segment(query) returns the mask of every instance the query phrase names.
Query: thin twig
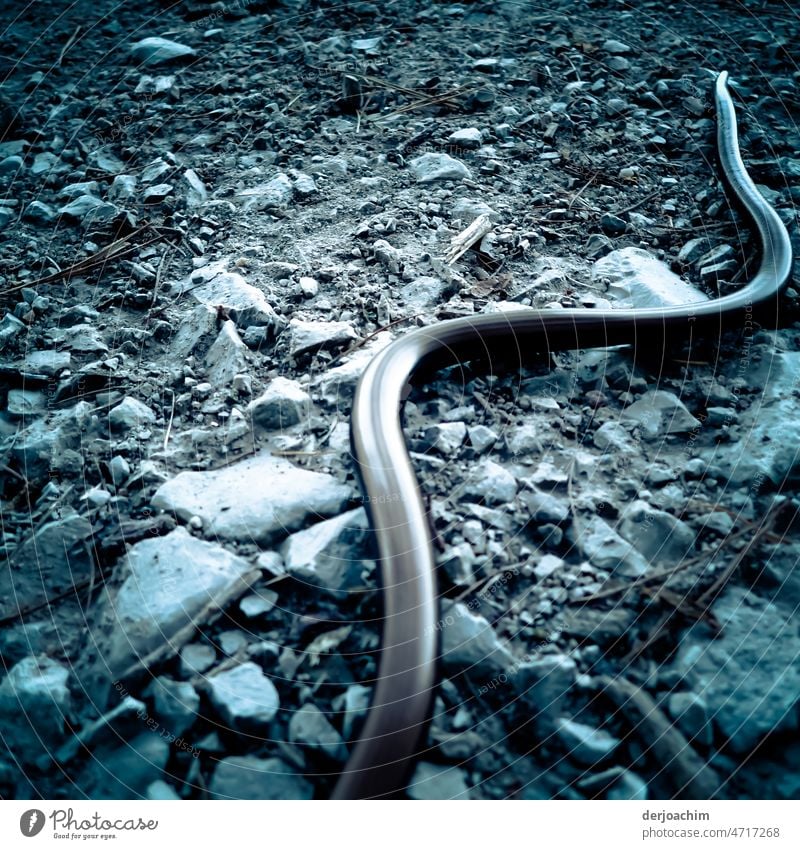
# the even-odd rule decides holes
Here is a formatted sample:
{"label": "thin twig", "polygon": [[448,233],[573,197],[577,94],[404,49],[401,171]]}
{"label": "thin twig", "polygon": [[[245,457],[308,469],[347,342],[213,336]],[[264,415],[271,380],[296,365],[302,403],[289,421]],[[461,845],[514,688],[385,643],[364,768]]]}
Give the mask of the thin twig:
{"label": "thin twig", "polygon": [[168,443],[170,436],[174,418],[175,408],[175,395],[174,391],[171,391],[172,397],[171,411],[164,438],[163,447],[164,452],[166,452]]}
{"label": "thin twig", "polygon": [[56,66],[60,67],[67,52],[75,43],[79,34],[82,30],[82,26],[78,25],[62,49],[56,62]]}

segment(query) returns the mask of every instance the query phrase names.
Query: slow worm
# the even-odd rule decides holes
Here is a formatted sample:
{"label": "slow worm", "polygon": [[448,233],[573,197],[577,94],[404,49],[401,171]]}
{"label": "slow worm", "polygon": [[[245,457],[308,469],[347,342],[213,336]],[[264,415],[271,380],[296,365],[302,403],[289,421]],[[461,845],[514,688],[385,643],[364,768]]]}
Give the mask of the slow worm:
{"label": "slow worm", "polygon": [[523,309],[445,321],[409,332],[377,354],[359,380],[351,416],[351,443],[379,553],[383,606],[382,649],[372,703],[362,732],[333,792],[334,799],[390,797],[402,792],[427,729],[437,677],[437,598],[431,530],[401,429],[400,412],[404,389],[421,366],[433,369],[487,355],[513,353],[521,359],[524,352],[628,344],[656,352],[665,349],[669,340],[712,334],[759,314],[776,317],[779,295],[791,276],[792,253],[788,233],[777,214],[758,192],[743,163],[739,149],[735,109],[727,85],[727,72],[719,73],[715,86],[718,156],[729,197],[741,207],[758,235],[761,263],[751,282],[732,294],[704,302],[664,308],[604,310],[584,309],[544,310]]}

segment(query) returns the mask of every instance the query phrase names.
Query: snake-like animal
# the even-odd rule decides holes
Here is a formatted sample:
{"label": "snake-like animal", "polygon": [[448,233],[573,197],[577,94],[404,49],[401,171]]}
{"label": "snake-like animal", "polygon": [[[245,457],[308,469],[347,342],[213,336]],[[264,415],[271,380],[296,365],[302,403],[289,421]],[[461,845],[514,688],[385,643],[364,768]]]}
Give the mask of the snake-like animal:
{"label": "snake-like animal", "polygon": [[742,209],[758,236],[760,263],[751,281],[730,295],[689,305],[638,309],[581,309],[537,310],[529,308],[448,320],[408,332],[374,356],[358,383],[351,416],[351,444],[378,550],[383,607],[383,631],[377,682],[363,729],[332,793],[338,799],[394,797],[402,793],[427,730],[437,681],[438,615],[433,534],[406,447],[400,420],[401,405],[409,379],[423,367],[434,369],[479,357],[511,353],[521,358],[524,353],[628,344],[652,352],[664,351],[672,341],[706,337],[755,317],[775,321],[780,294],[790,279],[793,252],[787,231],[774,209],[761,196],[743,164],[739,148],[736,115],[728,84],[728,73],[723,71],[716,77],[715,94],[718,157],[729,198]]}

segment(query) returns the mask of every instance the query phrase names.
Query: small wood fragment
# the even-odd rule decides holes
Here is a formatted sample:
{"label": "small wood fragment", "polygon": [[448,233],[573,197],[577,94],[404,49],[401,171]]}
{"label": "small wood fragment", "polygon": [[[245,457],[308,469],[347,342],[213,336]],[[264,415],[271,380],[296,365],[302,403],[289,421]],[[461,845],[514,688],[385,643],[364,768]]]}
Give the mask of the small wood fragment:
{"label": "small wood fragment", "polygon": [[493,225],[488,214],[485,213],[480,215],[464,230],[451,238],[451,246],[446,256],[447,264],[452,264],[464,254],[471,247],[478,242],[493,229]]}

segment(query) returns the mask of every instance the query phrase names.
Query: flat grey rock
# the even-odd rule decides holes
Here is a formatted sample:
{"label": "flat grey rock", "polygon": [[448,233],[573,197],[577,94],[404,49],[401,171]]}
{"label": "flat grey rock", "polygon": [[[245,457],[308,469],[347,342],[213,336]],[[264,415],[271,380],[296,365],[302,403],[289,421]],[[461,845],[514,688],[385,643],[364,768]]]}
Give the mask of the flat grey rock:
{"label": "flat grey rock", "polygon": [[648,561],[633,545],[624,539],[604,520],[599,516],[593,516],[585,525],[578,537],[578,543],[582,553],[597,568],[608,570],[620,576],[637,578],[647,573],[649,567]]}
{"label": "flat grey rock", "polygon": [[322,373],[312,381],[312,385],[319,393],[325,402],[333,405],[340,403],[349,405],[354,393],[358,380],[371,361],[375,354],[392,342],[391,332],[385,331],[378,334],[368,343],[345,357],[343,363]]}
{"label": "flat grey rock", "polygon": [[456,455],[465,441],[467,433],[467,428],[464,422],[448,422],[430,426],[425,433],[425,439],[430,446],[439,453],[447,457]]}
{"label": "flat grey rock", "polygon": [[109,201],[121,201],[128,200],[134,197],[136,193],[137,180],[136,176],[127,174],[118,174],[114,179],[107,193],[107,197]]}
{"label": "flat grey rock", "polygon": [[372,250],[376,260],[382,266],[390,273],[395,274],[399,274],[402,266],[402,252],[387,241],[383,239],[379,239],[374,242],[372,246]]}
{"label": "flat grey rock", "polygon": [[670,434],[687,433],[701,426],[701,422],[690,413],[680,399],[672,393],[661,390],[652,390],[643,394],[643,396],[620,413],[620,420],[633,422],[640,426],[644,436],[652,441]]}
{"label": "flat grey rock", "polygon": [[482,215],[488,215],[491,220],[495,222],[500,219],[499,213],[486,203],[481,200],[466,198],[460,198],[455,201],[451,210],[451,214],[453,218],[461,220],[464,225],[470,224],[477,218]]}
{"label": "flat grey rock", "polygon": [[469,474],[462,493],[468,498],[481,500],[488,505],[507,504],[513,500],[517,491],[517,482],[513,475],[502,466],[490,460],[485,460],[472,470]]}
{"label": "flat grey rock", "polygon": [[124,578],[119,589],[107,588],[100,602],[92,641],[94,650],[101,655],[105,669],[114,681],[139,663],[146,666],[152,657],[173,654],[190,638],[196,626],[207,616],[246,591],[254,575],[248,563],[217,545],[193,537],[180,526],[166,536],[145,540],[134,545],[123,559],[121,571]]}
{"label": "flat grey rock", "polygon": [[455,146],[467,149],[476,149],[481,146],[483,139],[480,129],[473,127],[456,130],[448,136],[448,142]]}
{"label": "flat grey rock", "polygon": [[5,740],[10,743],[23,762],[29,763],[63,739],[66,725],[71,719],[71,696],[68,686],[69,670],[56,661],[45,656],[29,656],[14,665],[0,684],[0,720]]}
{"label": "flat grey rock", "polygon": [[514,679],[515,688],[533,715],[538,726],[549,730],[554,727],[555,719],[561,714],[565,700],[575,682],[577,666],[574,660],[565,654],[546,655],[526,661],[518,666]]}
{"label": "flat grey rock", "polygon": [[401,286],[399,292],[411,314],[426,313],[428,309],[441,303],[448,288],[448,284],[439,278],[430,276],[421,276]]}
{"label": "flat grey rock", "polygon": [[497,441],[498,437],[496,433],[490,428],[484,425],[469,426],[468,433],[468,437],[469,443],[476,453],[480,454],[487,450]]}
{"label": "flat grey rock", "polygon": [[254,187],[242,190],[236,196],[244,200],[243,209],[247,211],[251,210],[280,209],[287,207],[294,195],[294,187],[289,177],[284,174],[279,174],[267,182]]}
{"label": "flat grey rock", "polygon": [[47,405],[45,393],[34,390],[12,389],[8,391],[7,402],[7,411],[10,416],[16,418],[28,418],[39,415],[45,412]]}
{"label": "flat grey rock", "polygon": [[523,455],[541,452],[541,428],[532,423],[525,423],[509,430],[507,437],[507,445],[509,452],[513,455]]}
{"label": "flat grey rock", "polygon": [[284,560],[286,572],[299,581],[308,583],[338,597],[345,597],[349,593],[365,589],[364,573],[374,569],[374,562],[366,557],[369,536],[367,516],[364,508],[359,508],[313,525],[290,536],[281,547],[280,552]]}
{"label": "flat grey rock", "polygon": [[68,170],[69,166],[53,153],[48,151],[44,151],[36,154],[30,171],[33,175],[62,173]]}
{"label": "flat grey rock", "polygon": [[562,744],[567,750],[569,756],[585,766],[594,766],[609,757],[620,742],[607,732],[567,718],[562,716],[556,724],[556,733]]}
{"label": "flat grey rock", "polygon": [[221,717],[230,728],[251,733],[266,733],[270,723],[275,716],[280,706],[279,696],[271,680],[266,676],[258,665],[252,662],[248,662],[208,677],[206,683],[209,699]]}
{"label": "flat grey rock", "polygon": [[184,44],[160,37],[147,37],[133,44],[130,49],[131,55],[142,64],[148,66],[155,66],[188,59],[197,55],[194,49]]}
{"label": "flat grey rock", "polygon": [[109,175],[116,175],[120,174],[124,171],[125,167],[124,163],[118,158],[107,150],[99,149],[90,152],[87,157],[87,162],[94,168]]}
{"label": "flat grey rock", "polygon": [[162,158],[158,157],[146,165],[141,172],[141,181],[146,184],[153,184],[173,171],[173,166],[168,163]]}
{"label": "flat grey rock", "polygon": [[258,619],[274,609],[278,598],[278,593],[268,589],[261,589],[261,590],[245,597],[239,602],[239,607],[243,614],[249,619]]}
{"label": "flat grey rock", "polygon": [[159,676],[152,681],[144,694],[153,699],[153,713],[168,733],[176,737],[183,735],[195,722],[200,708],[200,698],[194,687],[187,681],[175,681],[165,676]]}
{"label": "flat grey rock", "polygon": [[215,340],[208,352],[205,359],[208,379],[215,387],[226,387],[230,385],[236,375],[247,371],[248,365],[248,350],[237,331],[236,325],[231,319],[223,322]]}
{"label": "flat grey rock", "polygon": [[92,799],[123,800],[141,799],[154,781],[163,779],[166,765],[171,751],[169,741],[150,729],[145,731],[129,741],[115,741],[115,745],[94,752],[81,779]]}
{"label": "flat grey rock", "polygon": [[206,533],[238,541],[250,540],[254,542],[267,544],[301,527],[311,518],[336,515],[344,509],[351,494],[350,488],[337,482],[332,476],[298,468],[285,459],[263,452],[255,456],[218,470],[205,472],[182,472],[158,488],[152,500],[153,507],[172,512],[185,521],[199,515]]}
{"label": "flat grey rock", "polygon": [[632,544],[652,563],[661,563],[667,565],[675,565],[694,555],[695,532],[682,520],[643,501],[637,500],[624,509],[619,527],[620,534]]}
{"label": "flat grey rock", "polygon": [[608,294],[614,297],[613,306],[623,308],[640,308],[681,305],[708,301],[708,297],[684,281],[659,259],[641,248],[628,247],[612,251],[595,262],[592,271],[593,280],[606,280],[609,284]]}
{"label": "flat grey rock", "polygon": [[53,328],[48,331],[48,335],[53,342],[77,353],[93,353],[97,354],[108,353],[109,349],[102,336],[101,332],[93,325],[84,323],[64,328]]}
{"label": "flat grey rock", "polygon": [[0,321],[0,351],[13,339],[21,332],[26,329],[26,325],[21,321],[10,313],[6,313]]}
{"label": "flat grey rock", "polygon": [[258,758],[250,755],[228,757],[219,762],[212,777],[209,790],[212,796],[223,799],[254,800],[310,800],[313,796],[313,786],[284,762],[276,758]]}
{"label": "flat grey rock", "polygon": [[170,345],[170,351],[178,362],[182,361],[217,331],[218,324],[217,317],[217,310],[210,305],[198,304],[189,311],[179,325]]}
{"label": "flat grey rock", "polygon": [[350,322],[338,321],[307,321],[293,318],[288,325],[291,334],[290,343],[291,354],[296,358],[315,353],[321,350],[329,350],[339,348],[357,340],[357,334]]}
{"label": "flat grey rock", "polygon": [[24,369],[30,372],[53,376],[60,374],[63,370],[69,368],[71,363],[71,357],[70,353],[66,351],[41,350],[31,352],[26,354],[24,362]]}
{"label": "flat grey rock", "polygon": [[142,201],[146,204],[152,204],[159,203],[174,192],[174,187],[168,183],[161,183],[149,186],[142,191]]}
{"label": "flat grey rock", "polygon": [[85,547],[92,544],[93,534],[92,524],[86,517],[65,511],[65,516],[47,521],[17,547],[10,558],[3,558],[0,562],[0,618],[14,615],[23,610],[45,604],[48,598],[55,597],[68,592],[91,577],[93,566]]}
{"label": "flat grey rock", "polygon": [[56,212],[53,207],[40,201],[32,201],[25,209],[23,213],[23,219],[35,225],[42,226],[50,224],[56,219]]}
{"label": "flat grey rock", "polygon": [[212,646],[206,643],[192,643],[187,645],[181,650],[180,657],[180,666],[181,674],[186,678],[201,674],[209,669],[216,661],[216,652]]}
{"label": "flat grey rock", "polygon": [[15,155],[14,155],[3,158],[0,162],[0,176],[5,176],[17,174],[19,171],[24,170],[24,161],[22,157]]}
{"label": "flat grey rock", "polygon": [[637,453],[637,448],[636,443],[628,429],[617,422],[610,421],[603,424],[594,434],[594,444],[602,450],[617,453],[632,454]]}
{"label": "flat grey rock", "polygon": [[426,153],[410,161],[409,165],[418,183],[423,184],[441,180],[459,181],[463,179],[471,179],[471,173],[468,167],[458,160],[444,153]]}
{"label": "flat grey rock", "polygon": [[297,745],[322,753],[330,759],[342,763],[346,761],[348,754],[340,734],[331,724],[323,713],[315,704],[307,703],[293,713],[289,723],[288,731],[289,741]]}
{"label": "flat grey rock", "polygon": [[297,381],[278,376],[272,379],[266,390],[257,398],[250,402],[247,409],[254,423],[268,430],[277,430],[294,426],[308,417],[311,405],[311,398]]}
{"label": "flat grey rock", "polygon": [[118,430],[126,430],[155,423],[156,417],[153,411],[146,405],[137,399],[127,396],[109,412],[108,416],[111,427]]}
{"label": "flat grey rock", "polygon": [[183,174],[181,180],[184,190],[184,194],[188,208],[195,209],[204,205],[208,199],[208,190],[196,172],[192,169],[186,169]]}
{"label": "flat grey rock", "polygon": [[796,481],[800,476],[800,442],[797,438],[796,422],[800,419],[800,351],[764,353],[756,371],[748,372],[748,382],[753,386],[761,387],[750,409],[740,416],[739,424],[739,438],[704,450],[699,454],[713,467],[714,474],[722,477],[733,484],[760,487],[766,479],[778,487],[785,481]]}
{"label": "flat grey rock", "polygon": [[78,221],[85,226],[93,223],[110,221],[114,219],[120,214],[120,210],[116,205],[102,200],[90,194],[83,194],[59,209],[59,214]]}
{"label": "flat grey rock", "polygon": [[466,604],[460,603],[442,605],[441,618],[442,644],[442,662],[446,668],[455,672],[467,671],[475,680],[485,678],[479,682],[484,685],[494,676],[508,672],[513,664],[514,658],[507,646],[500,639],[488,621],[482,616],[472,612]]}
{"label": "flat grey rock", "polygon": [[707,237],[697,237],[690,240],[684,244],[679,252],[677,259],[679,264],[684,265],[691,265],[695,263],[709,250],[710,243]]}
{"label": "flat grey rock", "polygon": [[58,199],[66,199],[70,200],[85,195],[98,195],[100,191],[99,183],[94,180],[87,181],[72,183],[65,186],[58,192]]}
{"label": "flat grey rock", "polygon": [[414,773],[407,789],[408,796],[415,800],[448,800],[457,799],[464,800],[470,798],[464,771],[457,767],[440,765],[422,761],[417,764]]}
{"label": "flat grey rock", "polygon": [[798,726],[798,703],[800,699],[800,667],[797,662],[800,652],[800,640],[796,619],[779,608],[741,587],[732,586],[712,605],[712,612],[722,626],[722,633],[715,639],[702,625],[694,626],[681,638],[675,669],[685,677],[693,692],[706,702],[712,722],[729,743],[734,752],[741,754],[751,751],[763,736],[773,731],[797,732]]}
{"label": "flat grey rock", "polygon": [[477,560],[471,546],[468,542],[462,542],[455,545],[449,546],[442,554],[437,554],[437,564],[444,572],[452,583],[457,586],[470,586],[474,581],[473,566]]}
{"label": "flat grey rock", "polygon": [[526,490],[520,494],[520,502],[530,521],[536,524],[560,524],[566,522],[569,517],[570,511],[568,501],[548,493]]}
{"label": "flat grey rock", "polygon": [[239,326],[260,325],[271,327],[277,324],[277,315],[262,291],[247,283],[241,273],[224,271],[225,261],[202,268],[195,272],[182,285],[183,290],[190,290],[192,297],[199,303],[216,310],[220,305]]}

